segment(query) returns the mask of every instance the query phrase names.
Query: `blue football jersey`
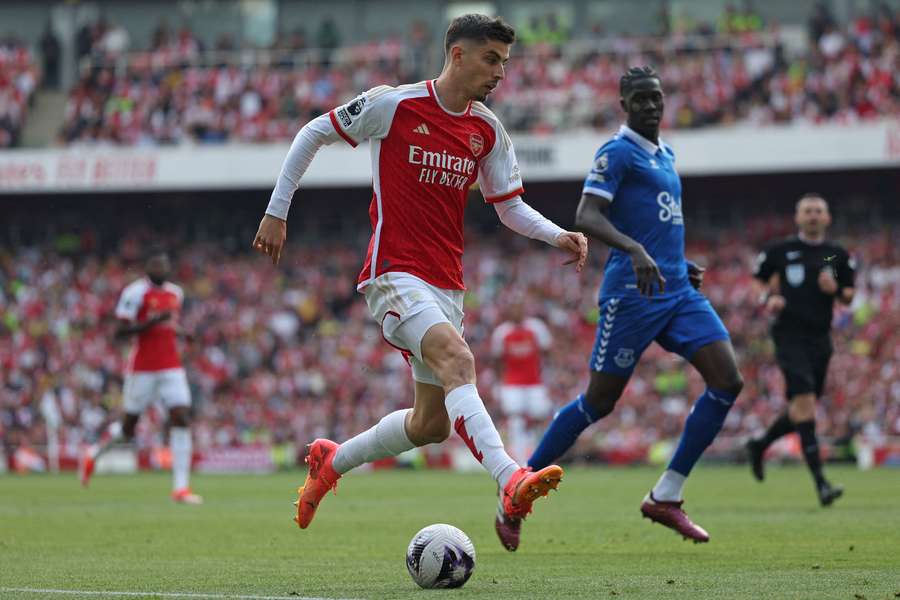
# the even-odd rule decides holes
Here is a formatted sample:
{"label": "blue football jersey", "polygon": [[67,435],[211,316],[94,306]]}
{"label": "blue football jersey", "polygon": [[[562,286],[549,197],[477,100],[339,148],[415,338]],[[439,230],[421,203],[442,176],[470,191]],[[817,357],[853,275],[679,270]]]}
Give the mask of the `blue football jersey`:
{"label": "blue football jersey", "polygon": [[[654,294],[653,298],[664,299],[691,289],[684,254],[684,227],[681,199],[681,182],[674,165],[675,157],[671,148],[662,141],[657,146],[624,124],[615,136],[601,147],[595,155],[593,166],[585,181],[583,193],[601,196],[611,202],[609,219],[619,231],[640,243],[657,263],[666,282],[664,295]],[[599,297],[640,295],[629,255],[617,249],[610,250]]]}

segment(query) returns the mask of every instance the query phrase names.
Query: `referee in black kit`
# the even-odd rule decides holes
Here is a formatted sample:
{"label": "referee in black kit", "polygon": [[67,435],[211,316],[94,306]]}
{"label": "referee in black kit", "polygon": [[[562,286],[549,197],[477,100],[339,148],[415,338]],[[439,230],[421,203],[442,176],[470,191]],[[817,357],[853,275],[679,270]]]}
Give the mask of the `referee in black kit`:
{"label": "referee in black kit", "polygon": [[842,495],[843,489],[830,484],[824,477],[815,426],[816,399],[822,394],[832,350],[830,331],[834,299],[849,305],[854,297],[854,262],[843,247],[824,238],[831,221],[828,204],[820,194],[808,193],[799,199],[796,206],[795,222],[798,228],[798,235],[770,245],[760,255],[755,276],[766,288],[762,300],[768,313],[776,316],[772,331],[777,361],[786,379],[788,407],[770,426],[761,438],[750,440],[747,445],[753,475],[761,482],[764,477],[764,451],[777,439],[793,431],[799,434],[805,460],[814,479],[820,503],[826,507]]}

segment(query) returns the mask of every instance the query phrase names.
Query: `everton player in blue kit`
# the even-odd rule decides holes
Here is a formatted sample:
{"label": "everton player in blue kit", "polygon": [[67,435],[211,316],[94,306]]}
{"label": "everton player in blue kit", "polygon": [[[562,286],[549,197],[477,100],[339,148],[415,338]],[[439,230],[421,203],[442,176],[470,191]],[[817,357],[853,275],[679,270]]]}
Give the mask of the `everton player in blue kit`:
{"label": "everton player in blue kit", "polygon": [[594,349],[590,359],[590,380],[586,391],[558,413],[528,463],[535,470],[551,463],[567,450],[586,427],[612,412],[643,352],[653,341],[688,360],[704,378],[707,388],[696,401],[686,421],[680,442],[667,468],[640,506],[643,515],[697,542],[708,542],[709,534],[691,521],[682,508],[684,483],[698,459],[719,432],[743,385],[728,333],[707,299],[699,292],[704,270],[685,260],[681,186],[672,149],[658,137],[664,102],[660,79],[652,67],[631,68],[620,80],[620,103],[627,116],[627,124],[597,152],[576,213],[576,227],[611,247],[599,298],[600,315]]}

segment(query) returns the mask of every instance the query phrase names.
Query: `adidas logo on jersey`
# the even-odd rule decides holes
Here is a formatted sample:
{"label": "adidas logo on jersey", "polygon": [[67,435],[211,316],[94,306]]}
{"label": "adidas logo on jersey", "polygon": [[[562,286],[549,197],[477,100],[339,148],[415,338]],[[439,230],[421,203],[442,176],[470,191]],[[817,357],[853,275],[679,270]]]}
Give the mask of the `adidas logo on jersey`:
{"label": "adidas logo on jersey", "polygon": [[414,132],[426,135],[430,135],[430,131],[425,123],[420,124],[420,125],[413,129]]}

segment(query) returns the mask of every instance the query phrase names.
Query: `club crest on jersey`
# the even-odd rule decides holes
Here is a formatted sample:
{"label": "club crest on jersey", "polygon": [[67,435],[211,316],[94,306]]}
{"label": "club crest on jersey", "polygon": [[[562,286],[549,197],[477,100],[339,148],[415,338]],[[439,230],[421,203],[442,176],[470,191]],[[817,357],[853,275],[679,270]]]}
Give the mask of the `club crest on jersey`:
{"label": "club crest on jersey", "polygon": [[484,147],[484,141],[481,135],[477,133],[472,133],[469,138],[469,142],[471,150],[476,157],[480,156],[483,151]]}
{"label": "club crest on jersey", "polygon": [[787,282],[794,287],[799,287],[803,282],[805,278],[805,268],[803,264],[791,264],[786,266],[785,273]]}
{"label": "club crest on jersey", "polygon": [[627,368],[633,365],[635,361],[634,350],[629,348],[620,348],[614,358],[616,365],[623,369]]}

